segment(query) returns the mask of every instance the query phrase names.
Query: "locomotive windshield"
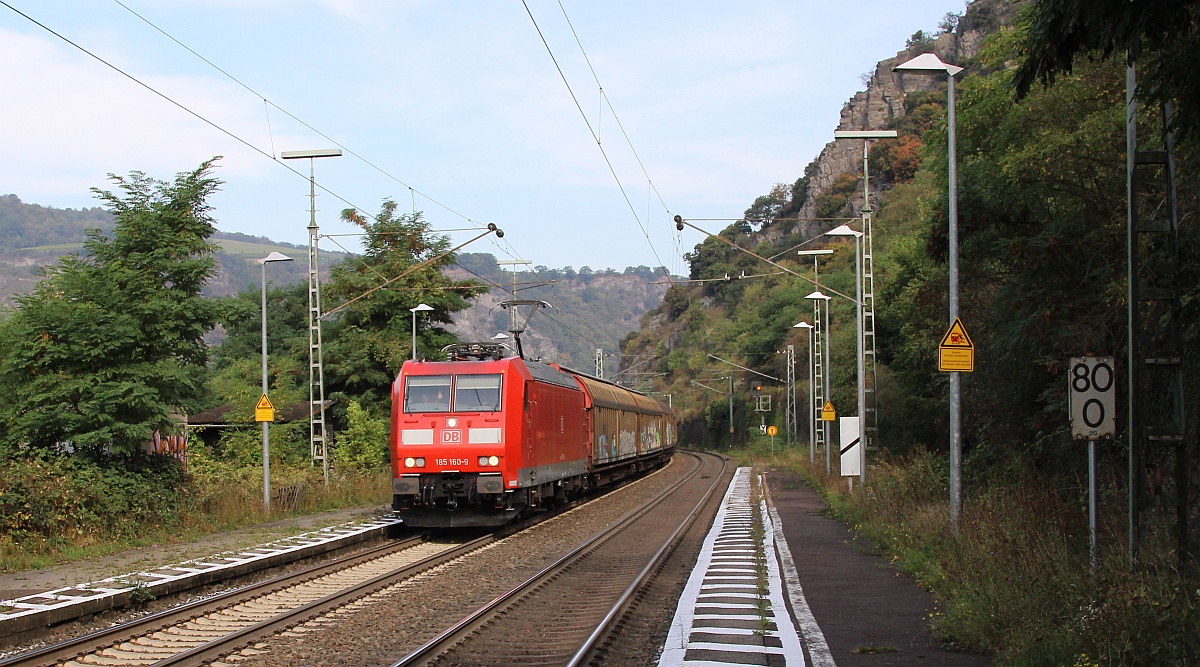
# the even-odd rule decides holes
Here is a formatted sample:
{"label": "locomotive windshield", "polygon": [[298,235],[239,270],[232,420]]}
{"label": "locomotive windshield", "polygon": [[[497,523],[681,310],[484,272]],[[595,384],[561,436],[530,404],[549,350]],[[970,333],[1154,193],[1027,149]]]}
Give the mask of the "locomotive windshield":
{"label": "locomotive windshield", "polygon": [[451,398],[451,375],[443,376],[408,376],[405,383],[404,413],[450,412]]}
{"label": "locomotive windshield", "polygon": [[500,411],[501,397],[501,375],[457,375],[454,407],[456,412],[495,412]]}

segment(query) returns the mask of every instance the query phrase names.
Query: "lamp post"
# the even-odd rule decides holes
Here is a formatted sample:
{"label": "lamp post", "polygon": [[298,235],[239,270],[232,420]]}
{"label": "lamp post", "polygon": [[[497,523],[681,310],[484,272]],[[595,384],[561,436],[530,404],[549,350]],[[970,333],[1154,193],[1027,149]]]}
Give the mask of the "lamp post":
{"label": "lamp post", "polygon": [[[955,116],[955,76],[963,71],[962,67],[944,63],[934,53],[925,53],[893,68],[893,72],[924,74],[947,74],[948,152],[948,228],[949,262],[948,268],[949,296],[949,319],[952,324],[959,316],[957,199],[956,137]],[[950,514],[952,530],[957,531],[962,505],[962,485],[961,468],[962,446],[961,421],[961,373],[950,372]]]}
{"label": "lamp post", "polygon": [[340,148],[326,149],[282,151],[280,157],[285,160],[294,159],[308,159],[310,163],[310,210],[308,260],[309,286],[308,313],[309,339],[309,388],[310,456],[313,461],[321,460],[325,486],[329,485],[328,433],[326,429],[323,375],[323,346],[321,332],[321,311],[318,257],[318,229],[315,213],[315,158],[339,157],[343,154]]}
{"label": "lamp post", "polygon": [[859,449],[860,485],[866,486],[866,473],[865,438],[863,438],[865,423],[865,362],[863,332],[862,264],[861,259],[861,238],[863,234],[844,224],[825,233],[830,236],[853,236],[855,241],[855,268],[856,288],[855,299],[856,321],[857,379],[857,402]]}
{"label": "lamp post", "polygon": [[409,309],[412,314],[412,359],[414,362],[417,358],[416,334],[417,328],[417,313],[420,312],[433,311],[434,308],[424,303],[420,303],[415,307]]}
{"label": "lamp post", "polygon": [[[262,278],[261,285],[261,377],[262,393],[265,397],[268,392],[267,324],[266,265],[271,262],[293,261],[292,258],[277,252],[272,252],[267,256],[257,260],[261,267]],[[263,493],[264,508],[268,513],[270,509],[270,465],[269,442],[269,421],[262,421]]]}
{"label": "lamp post", "polygon": [[806,330],[808,341],[808,354],[809,358],[808,365],[809,377],[808,386],[809,424],[809,436],[810,464],[815,461],[814,425],[815,421],[815,412],[814,403],[812,397],[814,376],[813,367],[812,331],[814,326],[806,322],[801,322],[792,326],[798,328]]}
{"label": "lamp post", "polygon": [[[825,308],[823,323],[818,319],[819,330],[823,332],[824,344],[822,352],[824,361],[823,368],[823,390],[826,400],[830,400],[830,386],[831,360],[829,354],[829,314],[828,303],[831,298],[819,291],[813,291],[804,298],[814,301],[814,309],[819,319],[820,311],[820,305],[817,301],[823,301]],[[830,436],[828,423],[823,421],[822,428],[824,439],[826,475],[830,474],[831,470]],[[815,413],[813,419],[815,425]]]}

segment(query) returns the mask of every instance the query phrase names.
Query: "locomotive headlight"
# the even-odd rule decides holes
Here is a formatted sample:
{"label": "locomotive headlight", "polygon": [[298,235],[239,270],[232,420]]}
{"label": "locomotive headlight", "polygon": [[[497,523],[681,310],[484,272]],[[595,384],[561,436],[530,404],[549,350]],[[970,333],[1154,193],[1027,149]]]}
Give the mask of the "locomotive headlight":
{"label": "locomotive headlight", "polygon": [[405,467],[410,468],[414,467],[416,464],[416,459],[412,458],[413,457],[409,457],[404,460]]}
{"label": "locomotive headlight", "polygon": [[423,467],[426,465],[426,461],[424,457],[417,457],[416,460],[416,466],[419,467]]}
{"label": "locomotive headlight", "polygon": [[488,464],[491,466],[498,466],[499,462],[498,456],[492,456],[488,457]]}
{"label": "locomotive headlight", "polygon": [[480,456],[478,459],[478,465],[481,466],[487,466],[489,462],[489,460],[487,456]]}

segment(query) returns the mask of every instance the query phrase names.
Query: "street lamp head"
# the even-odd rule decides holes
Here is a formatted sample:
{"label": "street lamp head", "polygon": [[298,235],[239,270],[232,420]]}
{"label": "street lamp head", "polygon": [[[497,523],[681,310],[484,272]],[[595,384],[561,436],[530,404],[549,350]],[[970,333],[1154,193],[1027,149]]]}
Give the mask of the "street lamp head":
{"label": "street lamp head", "polygon": [[843,224],[825,233],[825,235],[832,236],[850,236],[859,237],[863,236],[863,233],[854,230],[847,225]]}
{"label": "street lamp head", "polygon": [[436,309],[424,303],[420,303],[415,307],[408,309],[415,314],[417,312],[432,311]]}
{"label": "street lamp head", "polygon": [[862,131],[835,131],[834,135],[835,139],[872,139],[895,138],[899,135],[896,130],[866,130]]}
{"label": "street lamp head", "polygon": [[255,260],[260,264],[264,264],[270,262],[295,261],[290,257],[278,252],[271,252],[268,256]]}
{"label": "street lamp head", "polygon": [[491,339],[497,341],[502,341],[511,337],[508,334],[501,332],[493,336]]}
{"label": "street lamp head", "polygon": [[925,53],[892,68],[894,72],[925,74],[945,73],[952,77],[963,71],[964,68],[943,62],[933,53]]}
{"label": "street lamp head", "polygon": [[813,329],[813,325],[812,325],[807,322],[801,322],[796,324],[791,328]]}
{"label": "street lamp head", "polygon": [[333,148],[329,149],[318,149],[308,150],[286,151],[281,152],[280,157],[284,159],[318,158],[325,157],[340,157],[343,151],[339,148]]}
{"label": "street lamp head", "polygon": [[831,297],[822,293],[818,290],[811,293],[803,298],[811,300],[824,300],[828,301]]}

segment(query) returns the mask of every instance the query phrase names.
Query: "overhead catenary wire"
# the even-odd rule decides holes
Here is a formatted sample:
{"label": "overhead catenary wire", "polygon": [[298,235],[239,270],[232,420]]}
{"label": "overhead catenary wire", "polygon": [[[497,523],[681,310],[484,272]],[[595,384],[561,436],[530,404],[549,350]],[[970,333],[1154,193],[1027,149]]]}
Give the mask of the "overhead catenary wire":
{"label": "overhead catenary wire", "polygon": [[[298,176],[357,211],[362,212],[366,209],[355,204],[323,184],[318,182],[275,157],[272,134],[272,153],[267,153],[252,143],[127,72],[3,0],[0,1],[4,6],[54,36],[203,122]],[[251,93],[263,99],[264,104],[269,104],[316,133],[341,147],[348,153],[413,191],[417,191],[413,188],[368,160],[292,114],[288,111],[271,102],[238,79],[218,66],[118,0],[114,0],[117,4]],[[426,195],[418,192],[425,198],[450,212],[471,223],[475,221]],[[385,282],[380,287],[389,284],[398,278],[387,279],[376,271],[375,272]],[[352,255],[358,255],[338,244],[342,249]],[[468,231],[478,231],[485,228],[476,226]],[[493,230],[495,225],[490,225],[485,235]],[[482,237],[482,235],[475,237],[472,241]],[[353,301],[367,294],[357,296]],[[332,314],[327,312],[323,317]]]}
{"label": "overhead catenary wire", "polygon": [[599,135],[589,119],[556,57],[531,10],[526,0],[521,1],[536,31],[577,108],[595,141],[610,172],[615,180],[624,200],[635,219],[654,255],[659,266],[666,266],[659,255],[650,237],[645,225],[641,219],[600,139]]}
{"label": "overhead catenary wire", "polygon": [[[127,72],[10,4],[4,0],[0,0],[0,4],[54,36],[164,100],[255,152],[271,160],[293,174],[309,182],[310,177],[282,162],[232,131],[224,127]],[[316,187],[356,210],[364,210],[322,184],[316,183]]]}
{"label": "overhead catenary wire", "polygon": [[[559,0],[558,4],[566,22],[596,83],[601,98],[608,107],[630,150],[646,178],[650,188],[657,197],[665,212],[670,216],[670,210],[655,186],[641,158],[628,135],[603,87],[587,53],[565,9],[563,3]],[[649,221],[649,212],[647,218]]]}
{"label": "overhead catenary wire", "polygon": [[[112,0],[117,4],[136,17],[234,82],[255,96],[262,99],[265,105],[272,106],[289,117],[377,171],[383,175],[408,189],[413,195],[420,194],[423,198],[445,210],[469,222],[478,222],[418,190],[384,169],[293,114],[267,98],[160,27],[119,0]],[[272,136],[272,159],[275,159]],[[414,200],[412,208],[416,209]]]}

